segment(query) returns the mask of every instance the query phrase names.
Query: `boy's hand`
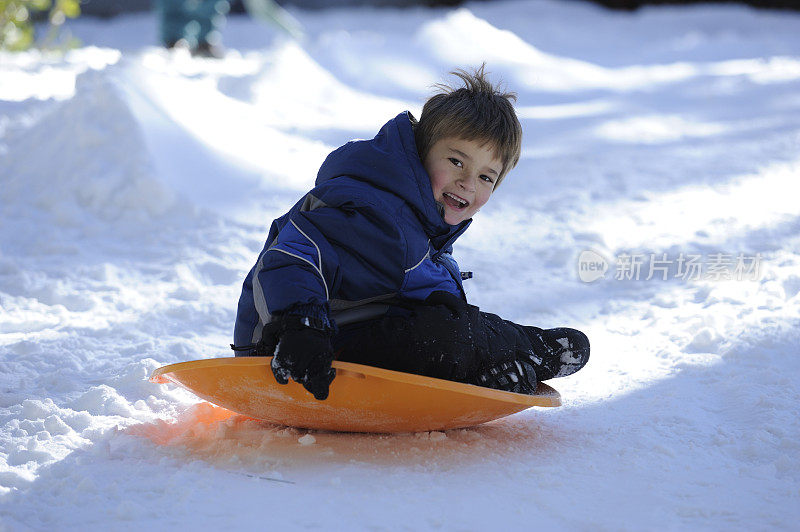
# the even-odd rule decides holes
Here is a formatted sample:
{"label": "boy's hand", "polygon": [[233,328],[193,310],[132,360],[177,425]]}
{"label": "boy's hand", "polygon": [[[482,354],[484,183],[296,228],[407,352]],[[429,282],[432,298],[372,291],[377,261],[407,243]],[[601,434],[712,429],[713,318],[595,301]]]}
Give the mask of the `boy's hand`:
{"label": "boy's hand", "polygon": [[328,397],[330,385],[335,376],[335,370],[331,366],[334,356],[330,340],[332,331],[314,328],[303,322],[304,318],[296,316],[285,316],[283,320],[282,329],[271,365],[272,371],[278,383],[284,384],[288,383],[289,378],[303,385],[306,390],[313,394],[317,400],[324,400]]}
{"label": "boy's hand", "polygon": [[425,303],[429,305],[440,306],[444,306],[448,308],[452,314],[454,318],[461,318],[465,316],[468,305],[464,300],[454,294],[446,291],[438,290],[439,291],[434,291],[426,298]]}

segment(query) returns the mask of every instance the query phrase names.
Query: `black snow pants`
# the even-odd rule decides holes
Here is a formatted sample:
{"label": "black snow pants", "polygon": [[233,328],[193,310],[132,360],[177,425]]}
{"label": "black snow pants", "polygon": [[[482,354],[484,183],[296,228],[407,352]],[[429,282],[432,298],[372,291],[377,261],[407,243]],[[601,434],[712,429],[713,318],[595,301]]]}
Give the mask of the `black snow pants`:
{"label": "black snow pants", "polygon": [[[478,307],[450,299],[443,304],[428,302],[393,308],[387,316],[375,320],[342,326],[332,341],[339,360],[357,363],[453,381],[518,391],[519,387],[487,383],[486,376],[498,373],[498,368],[507,373],[510,366],[517,375],[518,361],[529,363],[539,376],[531,377],[534,390],[536,381],[572,373],[583,367],[588,359],[588,341],[583,333],[570,329],[554,329],[546,330],[518,325],[493,314],[480,311]],[[580,352],[571,353],[575,362],[568,372],[562,367],[563,349],[559,349],[566,340],[548,337],[551,331],[566,331],[570,341]]]}

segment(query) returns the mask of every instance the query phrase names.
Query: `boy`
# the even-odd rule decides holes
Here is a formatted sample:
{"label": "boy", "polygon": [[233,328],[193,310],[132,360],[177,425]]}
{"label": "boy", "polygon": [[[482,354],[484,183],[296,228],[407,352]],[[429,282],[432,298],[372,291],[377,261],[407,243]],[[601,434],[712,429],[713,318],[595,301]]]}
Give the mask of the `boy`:
{"label": "boy", "polygon": [[482,66],[471,75],[463,71],[452,72],[465,83],[460,89],[440,86],[441,91],[426,102],[418,122],[406,111],[387,123],[373,140],[351,141],[330,154],[320,168],[315,187],[285,215],[273,222],[265,247],[243,283],[232,345],[238,356],[274,356],[271,367],[278,382],[298,381],[319,400],[324,400],[336,372],[330,367],[335,355],[342,360],[528,394],[535,393],[537,381],[568,375],[585,366],[589,355],[589,340],[579,331],[563,328],[545,330],[517,325],[467,304],[462,284],[463,275],[451,255],[453,242],[469,227],[472,218],[519,160],[522,130],[511,103],[517,96],[499,92],[487,79]]}

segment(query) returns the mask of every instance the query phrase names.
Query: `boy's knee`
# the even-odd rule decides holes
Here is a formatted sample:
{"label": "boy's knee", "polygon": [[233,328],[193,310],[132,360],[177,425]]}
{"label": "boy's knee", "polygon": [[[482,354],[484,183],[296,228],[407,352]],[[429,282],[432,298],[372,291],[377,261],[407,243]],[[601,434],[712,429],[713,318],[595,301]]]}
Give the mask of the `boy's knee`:
{"label": "boy's knee", "polygon": [[415,352],[424,365],[423,374],[442,379],[462,381],[474,372],[478,359],[476,352],[480,350],[480,336],[475,329],[472,309],[465,304],[454,313],[450,305],[441,304],[433,305],[427,304],[416,309],[413,321],[414,325],[413,341]]}

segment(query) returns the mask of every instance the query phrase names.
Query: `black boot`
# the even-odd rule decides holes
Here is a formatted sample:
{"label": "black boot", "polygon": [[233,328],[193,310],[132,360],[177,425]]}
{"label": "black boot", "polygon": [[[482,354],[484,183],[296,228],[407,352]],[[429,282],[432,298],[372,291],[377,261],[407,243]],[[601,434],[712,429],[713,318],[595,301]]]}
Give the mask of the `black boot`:
{"label": "black boot", "polygon": [[537,387],[537,377],[536,372],[532,364],[526,360],[513,360],[509,361],[505,361],[483,370],[478,373],[476,384],[480,386],[511,392],[531,395],[535,394]]}
{"label": "black boot", "polygon": [[524,330],[531,342],[534,351],[522,354],[522,358],[530,361],[534,366],[540,381],[571,375],[585,366],[589,359],[590,347],[589,341],[585,334],[575,329],[566,328],[541,329],[536,327],[524,326]]}

